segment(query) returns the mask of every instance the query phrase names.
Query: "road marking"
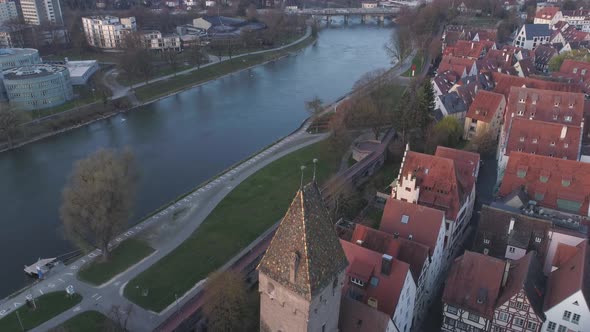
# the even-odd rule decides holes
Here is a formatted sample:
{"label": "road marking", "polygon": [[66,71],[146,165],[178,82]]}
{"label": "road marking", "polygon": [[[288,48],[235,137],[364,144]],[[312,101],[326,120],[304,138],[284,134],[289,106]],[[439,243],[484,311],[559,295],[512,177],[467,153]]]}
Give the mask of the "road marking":
{"label": "road marking", "polygon": [[15,302],[13,303],[15,308],[17,308],[21,305],[23,304],[21,303]]}
{"label": "road marking", "polygon": [[74,274],[70,272],[65,272],[67,273],[63,273],[66,275],[73,276]]}
{"label": "road marking", "polygon": [[42,296],[44,293],[42,290],[37,290],[41,293]]}
{"label": "road marking", "polygon": [[46,286],[50,288],[54,288],[57,286],[55,284],[51,283],[50,283]]}
{"label": "road marking", "polygon": [[78,306],[76,307],[71,311],[76,312],[77,312],[81,310],[81,308],[82,307]]}
{"label": "road marking", "polygon": [[103,296],[98,296],[96,299],[96,301],[99,301],[102,297]]}
{"label": "road marking", "polygon": [[60,278],[57,279],[63,283],[65,283],[65,281]]}
{"label": "road marking", "polygon": [[121,283],[121,281],[117,281],[112,284],[116,287],[120,285]]}
{"label": "road marking", "polygon": [[90,297],[93,298],[94,298],[100,294],[96,293],[95,294]]}

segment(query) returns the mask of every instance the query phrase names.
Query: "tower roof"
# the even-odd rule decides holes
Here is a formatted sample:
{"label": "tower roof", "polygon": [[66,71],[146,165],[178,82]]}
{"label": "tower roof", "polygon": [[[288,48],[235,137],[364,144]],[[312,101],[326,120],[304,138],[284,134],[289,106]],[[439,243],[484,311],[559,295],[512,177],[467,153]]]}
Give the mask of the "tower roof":
{"label": "tower roof", "polygon": [[258,267],[259,271],[306,299],[311,300],[316,294],[333,280],[336,275],[345,269],[348,264],[346,257],[335,232],[327,210],[323,204],[320,192],[315,182],[306,185],[298,191],[287,212],[280,224],[267,250]]}

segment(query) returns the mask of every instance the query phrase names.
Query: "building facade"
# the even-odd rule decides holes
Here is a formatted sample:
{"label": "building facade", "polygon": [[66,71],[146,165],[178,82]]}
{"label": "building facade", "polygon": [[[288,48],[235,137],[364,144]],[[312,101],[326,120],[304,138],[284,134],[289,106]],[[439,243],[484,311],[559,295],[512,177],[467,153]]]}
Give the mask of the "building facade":
{"label": "building facade", "polygon": [[64,66],[54,65],[38,64],[13,68],[3,71],[5,87],[10,105],[14,106],[17,109],[27,111],[52,107],[60,105],[73,98],[73,94],[72,85],[68,69]]}
{"label": "building facade", "polygon": [[514,46],[521,47],[525,49],[531,50],[540,45],[546,44],[550,42],[551,35],[551,31],[548,24],[526,24],[521,27],[516,36],[514,40]]}
{"label": "building facade", "polygon": [[41,63],[41,59],[37,50],[28,48],[24,49],[18,48],[6,49],[0,49],[0,70],[4,70],[15,67],[38,64]]}
{"label": "building facade", "polygon": [[481,90],[477,94],[466,115],[464,127],[464,139],[469,140],[473,139],[475,137],[488,134],[497,139],[499,135],[505,108],[506,108],[506,101],[503,95],[492,92]]}
{"label": "building facade", "polygon": [[174,33],[174,34],[163,35],[160,31],[155,30],[151,31],[143,32],[143,36],[145,44],[147,49],[157,51],[164,51],[171,50],[180,51],[182,48],[181,40],[179,35]]}
{"label": "building facade", "polygon": [[1,25],[7,22],[18,19],[18,13],[17,9],[16,2],[7,0],[0,0],[0,25]]}
{"label": "building facade", "polygon": [[33,25],[62,25],[64,24],[59,0],[20,0],[20,5],[25,23]]}
{"label": "building facade", "polygon": [[83,17],[82,20],[84,31],[88,44],[93,47],[105,49],[114,49],[124,47],[124,36],[129,33],[136,31],[137,27],[135,17],[120,18],[112,16],[93,16],[89,17]]}

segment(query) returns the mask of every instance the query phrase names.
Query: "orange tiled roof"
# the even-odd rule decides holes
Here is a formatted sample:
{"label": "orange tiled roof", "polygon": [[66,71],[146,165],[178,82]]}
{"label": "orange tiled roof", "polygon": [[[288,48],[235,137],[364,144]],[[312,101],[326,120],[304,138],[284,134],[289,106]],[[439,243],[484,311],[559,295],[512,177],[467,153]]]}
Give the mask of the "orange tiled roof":
{"label": "orange tiled roof", "polygon": [[582,215],[587,215],[590,195],[590,164],[573,160],[567,160],[513,151],[506,166],[499,192],[499,197],[504,197],[515,191],[523,189],[531,198],[538,194],[535,199],[539,205],[558,210],[558,200],[579,203],[579,209],[573,212]]}
{"label": "orange tiled roof", "polygon": [[535,18],[550,20],[560,11],[560,7],[543,7],[538,10],[535,15]]}
{"label": "orange tiled roof", "polygon": [[444,50],[443,55],[448,55],[458,57],[477,59],[481,56],[483,52],[489,48],[488,45],[490,43],[482,42],[470,41],[462,40],[458,40],[454,46],[448,47]]}
{"label": "orange tiled roof", "polygon": [[575,92],[581,92],[581,87],[576,84],[561,83],[526,77],[520,77],[496,72],[492,72],[492,77],[495,83],[495,87],[493,91],[504,95],[508,99],[511,87],[525,87],[543,90]]}
{"label": "orange tiled roof", "polygon": [[477,94],[475,98],[468,111],[466,116],[473,119],[487,123],[491,123],[500,105],[504,99],[504,96],[500,94],[484,90],[480,90]]}
{"label": "orange tiled roof", "polygon": [[443,73],[447,71],[451,71],[461,75],[464,71],[468,74],[472,67],[475,63],[475,59],[469,59],[448,55],[443,57],[437,71],[438,74]]}

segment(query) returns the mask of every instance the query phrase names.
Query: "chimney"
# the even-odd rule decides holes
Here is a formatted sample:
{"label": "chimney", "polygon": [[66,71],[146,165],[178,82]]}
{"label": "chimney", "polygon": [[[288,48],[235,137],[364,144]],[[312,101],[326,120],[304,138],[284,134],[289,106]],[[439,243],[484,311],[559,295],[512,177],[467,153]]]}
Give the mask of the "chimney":
{"label": "chimney", "polygon": [[567,126],[564,125],[562,128],[560,136],[560,139],[564,139],[566,137],[567,133]]}
{"label": "chimney", "polygon": [[364,245],[363,244],[363,240],[360,240],[360,239],[356,241],[356,244],[360,246]]}
{"label": "chimney", "polygon": [[408,238],[409,240],[413,240],[413,235],[411,234],[409,234]]}
{"label": "chimney", "polygon": [[508,260],[505,265],[505,268],[502,280],[502,282],[501,286],[504,287],[505,287],[507,280],[510,268],[510,263]]}
{"label": "chimney", "polygon": [[512,218],[511,217],[508,231],[508,234],[510,234],[513,230],[515,222],[515,220],[516,219]]}
{"label": "chimney", "polygon": [[368,301],[367,302],[368,305],[376,309],[378,308],[378,300],[372,297],[369,297]]}
{"label": "chimney", "polygon": [[472,41],[471,45],[471,49],[475,48],[474,47],[474,43]]}
{"label": "chimney", "polygon": [[395,240],[396,239],[399,237],[399,233],[398,232],[394,232],[393,237],[394,235]]}
{"label": "chimney", "polygon": [[505,62],[508,62],[509,58],[509,54],[506,54]]}
{"label": "chimney", "polygon": [[392,266],[392,261],[393,257],[389,255],[385,254],[383,254],[382,257],[381,274],[386,275],[390,275]]}

